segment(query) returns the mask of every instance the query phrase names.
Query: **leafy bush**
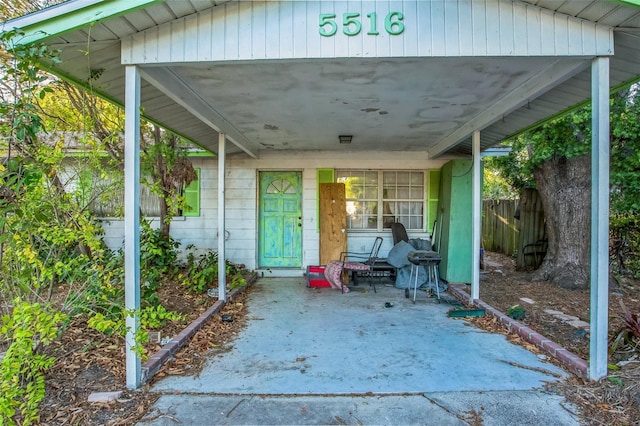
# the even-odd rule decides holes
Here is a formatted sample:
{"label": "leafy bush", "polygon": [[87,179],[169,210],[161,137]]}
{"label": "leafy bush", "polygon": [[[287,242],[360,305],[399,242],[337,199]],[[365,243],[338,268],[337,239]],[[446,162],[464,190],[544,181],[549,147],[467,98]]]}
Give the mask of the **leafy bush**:
{"label": "leafy bush", "polygon": [[56,337],[59,324],[66,320],[66,316],[47,305],[33,304],[26,302],[16,302],[12,314],[3,316],[1,331],[2,335],[10,344],[0,367],[0,424],[7,423],[11,424],[20,423],[28,425],[38,421],[38,407],[45,394],[44,372],[54,364],[55,358],[39,353],[40,348],[47,345]]}
{"label": "leafy bush", "polygon": [[150,228],[149,223],[142,221],[142,231],[140,239],[141,251],[141,267],[144,269],[151,269],[156,270],[160,274],[172,275],[177,269],[177,259],[178,257],[177,250],[181,244],[169,236],[163,235],[159,230]]}
{"label": "leafy bush", "polygon": [[214,251],[208,251],[197,259],[191,251],[187,257],[187,264],[185,268],[185,273],[180,276],[182,283],[189,289],[199,294],[203,294],[212,284],[218,275],[218,253]]}
{"label": "leafy bush", "polygon": [[163,305],[158,305],[156,306],[149,306],[142,309],[140,313],[140,317],[141,327],[147,330],[152,329],[158,329],[165,326],[167,321],[177,321],[181,322],[185,319],[184,315],[168,310]]}
{"label": "leafy bush", "polygon": [[640,348],[640,322],[639,315],[629,311],[625,304],[620,299],[620,304],[622,312],[622,316],[623,324],[620,330],[616,334],[610,343],[609,348],[609,353],[614,353],[618,350],[626,347],[630,347],[637,352]]}
{"label": "leafy bush", "polygon": [[[182,283],[189,289],[199,294],[202,294],[209,289],[218,278],[218,252],[209,250],[198,258],[191,252],[187,255],[187,263],[183,273],[179,277]],[[238,265],[226,259],[226,276],[231,278],[229,285],[231,289],[247,284],[242,273],[244,266]]]}
{"label": "leafy bush", "polygon": [[[103,256],[94,259],[94,276],[82,295],[76,297],[75,312],[90,312],[94,317],[96,313],[102,314],[106,321],[120,321],[124,315],[125,280],[124,265],[124,253],[122,249],[117,251],[106,251]],[[171,277],[177,269],[177,255],[176,248],[180,245],[171,238],[167,239],[146,225],[141,236],[141,302],[143,306],[158,306],[160,302],[156,292],[165,279]]]}
{"label": "leafy bush", "polygon": [[[147,356],[144,345],[149,339],[149,330],[162,328],[166,325],[167,321],[184,321],[185,317],[179,313],[167,310],[164,306],[160,305],[143,307],[139,312],[140,327],[134,337],[136,344],[134,349],[141,358],[146,360]],[[87,325],[92,328],[108,336],[113,336],[124,337],[127,331],[126,320],[127,315],[133,315],[133,312],[127,312],[123,308],[119,317],[114,315],[106,316],[101,313],[94,313],[89,319]]]}
{"label": "leafy bush", "polygon": [[227,276],[231,275],[231,281],[228,286],[233,289],[246,285],[246,280],[243,275],[241,270],[238,270],[236,265],[232,267],[228,265],[227,268]]}
{"label": "leafy bush", "polygon": [[104,334],[108,336],[124,336],[125,332],[125,323],[124,319],[114,319],[111,317],[107,317],[101,313],[96,313],[91,317],[89,319],[87,325],[91,328]]}
{"label": "leafy bush", "polygon": [[[72,196],[60,192],[53,181],[45,178],[44,169],[18,160],[12,160],[7,169],[0,166],[0,186],[11,195],[11,203],[4,199],[0,200],[0,225],[2,229],[0,240],[3,250],[0,265],[0,292],[6,303],[17,298],[24,300],[37,298],[45,291],[49,291],[60,283],[83,282],[90,268],[91,258],[100,255],[105,248],[100,238],[102,230],[86,211],[76,204]],[[61,161],[58,153],[49,154]]]}
{"label": "leafy bush", "polygon": [[158,230],[151,228],[148,223],[143,222],[140,243],[141,256],[140,260],[141,270],[141,297],[143,301],[151,305],[156,305],[160,302],[156,294],[157,289],[161,286],[164,279],[174,277],[178,269],[177,253],[180,243],[175,240],[170,236],[165,236]]}

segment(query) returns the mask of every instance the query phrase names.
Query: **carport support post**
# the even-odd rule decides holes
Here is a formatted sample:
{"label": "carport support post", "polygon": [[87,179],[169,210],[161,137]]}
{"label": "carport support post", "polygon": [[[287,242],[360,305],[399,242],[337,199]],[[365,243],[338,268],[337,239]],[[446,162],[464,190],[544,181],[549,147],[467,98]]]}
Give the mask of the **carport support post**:
{"label": "carport support post", "polygon": [[224,133],[219,133],[218,148],[218,299],[226,302],[226,272],[225,239],[226,235],[225,224],[225,162],[226,156],[225,147],[226,137]]}
{"label": "carport support post", "polygon": [[590,348],[589,379],[597,380],[607,375],[608,351],[608,291],[609,269],[608,263],[609,253],[609,147],[610,140],[609,133],[609,102],[610,98],[609,85],[609,60],[606,56],[592,60],[592,183],[591,206],[591,269],[590,278],[591,282],[590,325]]}
{"label": "carport support post", "polygon": [[472,260],[472,276],[470,303],[479,299],[479,293],[480,277],[479,273],[480,267],[480,255],[481,223],[481,165],[480,142],[480,131],[475,130],[472,135],[472,154],[473,158],[472,191]]}
{"label": "carport support post", "polygon": [[126,320],[126,384],[129,389],[135,389],[141,384],[141,361],[134,349],[136,345],[135,337],[140,325],[139,317],[140,299],[140,233],[139,229],[140,219],[140,71],[135,65],[126,66],[125,101],[125,195],[124,204],[125,262],[124,266],[125,278],[125,308],[127,313]]}

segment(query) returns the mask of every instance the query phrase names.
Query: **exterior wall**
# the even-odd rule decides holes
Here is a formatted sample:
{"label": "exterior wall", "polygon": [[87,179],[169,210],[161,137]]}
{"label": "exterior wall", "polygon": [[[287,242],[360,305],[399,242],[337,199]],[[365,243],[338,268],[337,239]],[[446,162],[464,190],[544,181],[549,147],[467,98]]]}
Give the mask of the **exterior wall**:
{"label": "exterior wall", "polygon": [[[233,262],[245,264],[248,269],[256,269],[257,255],[257,173],[262,170],[294,170],[303,172],[303,238],[303,268],[296,273],[301,274],[308,265],[317,265],[319,261],[319,240],[316,204],[317,195],[316,178],[316,168],[423,170],[440,168],[446,160],[427,160],[427,154],[414,154],[409,159],[402,153],[339,154],[330,152],[318,152],[311,158],[308,153],[266,153],[259,159],[226,159],[226,222],[227,228],[226,257]],[[217,160],[213,158],[194,158],[193,165],[201,170],[201,215],[197,217],[176,218],[171,225],[171,234],[180,242],[183,249],[190,243],[200,249],[217,249]],[[353,232],[348,234],[348,250],[368,252],[375,237],[380,235],[385,239],[380,252],[383,257],[393,246],[390,230],[385,230],[379,234],[375,232]],[[110,219],[105,225],[105,240],[111,248],[123,247],[123,221]],[[410,237],[428,237],[427,233],[411,233]],[[287,274],[292,272],[271,270],[272,275]]]}
{"label": "exterior wall", "polygon": [[[584,56],[609,55],[613,53],[613,33],[609,26],[589,22],[518,2],[493,0],[427,1],[416,0],[395,2],[357,1],[267,1],[233,2],[138,33],[122,42],[122,64],[139,64],[306,58],[450,56]],[[359,14],[356,19],[362,23],[362,29],[355,37],[343,34],[342,18],[344,13]],[[404,29],[401,34],[393,35],[386,30],[384,21],[390,12],[402,12]],[[335,35],[324,37],[320,35],[319,20],[322,14],[334,14],[337,26]],[[367,15],[376,12],[377,34],[370,34],[373,25]],[[355,28],[352,24],[344,29],[348,32]]]}
{"label": "exterior wall", "polygon": [[[180,242],[183,249],[192,244],[199,249],[217,249],[217,231],[215,227],[217,214],[217,159],[208,157],[192,158],[193,167],[201,169],[200,180],[200,217],[180,217],[173,220],[171,226],[171,234]],[[120,248],[124,246],[124,221],[110,218],[103,218],[103,225],[105,232],[104,241],[110,248]],[[152,226],[158,227],[158,218],[152,220]]]}

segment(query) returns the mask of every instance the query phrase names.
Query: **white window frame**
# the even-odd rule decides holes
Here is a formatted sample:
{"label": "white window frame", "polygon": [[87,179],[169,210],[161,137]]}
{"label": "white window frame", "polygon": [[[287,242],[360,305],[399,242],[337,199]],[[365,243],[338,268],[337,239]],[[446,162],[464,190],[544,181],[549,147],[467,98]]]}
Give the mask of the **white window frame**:
{"label": "white window frame", "polygon": [[[349,220],[347,223],[347,230],[351,233],[381,232],[390,227],[385,227],[383,207],[385,201],[394,202],[421,202],[421,228],[414,228],[405,223],[405,227],[407,231],[420,232],[425,232],[427,216],[427,170],[421,170],[385,169],[376,170],[366,169],[345,169],[336,169],[335,173],[336,177],[336,182],[340,182],[340,177],[348,173],[368,173],[377,172],[377,199],[374,201],[377,202],[376,223],[376,228],[351,228]],[[384,198],[384,174],[389,172],[402,173],[420,173],[422,176],[422,194],[419,200],[411,198]],[[349,202],[358,201],[364,202],[373,200],[368,198],[358,199],[347,198],[347,206]],[[396,212],[396,217],[400,214]]]}

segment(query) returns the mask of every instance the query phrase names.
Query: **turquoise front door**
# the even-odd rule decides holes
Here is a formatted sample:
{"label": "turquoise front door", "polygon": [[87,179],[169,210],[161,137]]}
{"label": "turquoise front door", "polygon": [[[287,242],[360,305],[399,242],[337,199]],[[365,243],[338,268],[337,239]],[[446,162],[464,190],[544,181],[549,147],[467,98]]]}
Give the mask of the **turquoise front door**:
{"label": "turquoise front door", "polygon": [[259,177],[259,263],[259,268],[280,267],[302,267],[302,252],[301,248],[302,234],[302,217],[301,210],[302,188],[302,179],[301,172],[260,172]]}

